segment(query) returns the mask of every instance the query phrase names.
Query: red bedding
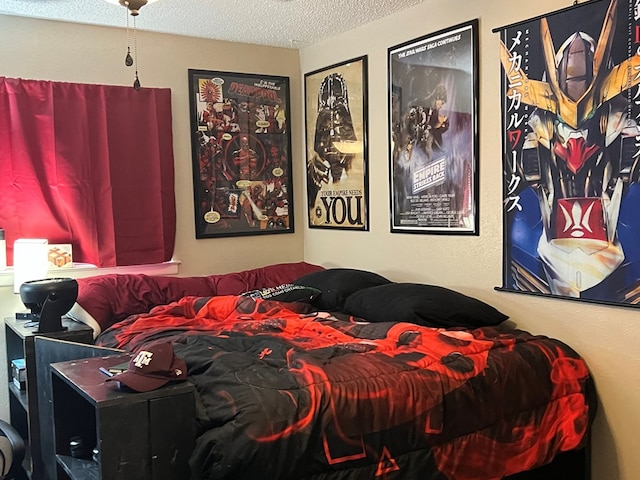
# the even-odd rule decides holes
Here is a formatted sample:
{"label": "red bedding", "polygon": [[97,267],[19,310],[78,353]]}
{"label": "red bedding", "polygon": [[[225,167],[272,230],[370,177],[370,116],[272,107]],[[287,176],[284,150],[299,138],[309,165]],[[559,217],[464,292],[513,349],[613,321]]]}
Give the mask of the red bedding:
{"label": "red bedding", "polygon": [[243,271],[224,274],[190,277],[156,276],[140,274],[110,274],[78,279],[78,298],[68,315],[76,320],[87,324],[94,329],[95,336],[108,327],[132,314],[148,312],[152,307],[176,301],[187,295],[209,296],[214,295],[237,295],[252,289],[277,286],[291,281],[307,273],[324,270],[323,267],[303,262],[275,264]]}
{"label": "red bedding", "polygon": [[345,315],[313,312],[307,304],[283,303],[233,296],[210,297],[186,297],[174,303],[154,308],[150,313],[134,315],[104,331],[96,343],[134,351],[157,340],[172,340],[176,354],[184,359],[197,392],[198,440],[191,461],[193,479],[370,479],[491,480],[549,463],[557,453],[583,447],[595,408],[592,384],[585,364],[571,348],[557,340],[503,327],[438,329],[397,322],[369,323]]}

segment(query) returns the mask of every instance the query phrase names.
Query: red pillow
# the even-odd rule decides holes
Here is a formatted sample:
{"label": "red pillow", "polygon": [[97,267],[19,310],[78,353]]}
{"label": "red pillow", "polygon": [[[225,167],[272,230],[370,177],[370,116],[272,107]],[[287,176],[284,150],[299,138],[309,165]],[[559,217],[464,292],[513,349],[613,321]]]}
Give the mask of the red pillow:
{"label": "red pillow", "polygon": [[167,304],[186,296],[238,295],[247,291],[265,287],[273,287],[290,282],[304,274],[325,269],[323,267],[303,262],[276,264],[233,273],[206,276],[192,277],[152,276],[141,274],[110,274],[78,279],[79,292],[77,301],[67,315],[92,327],[94,331],[94,337],[113,324],[124,319],[133,314],[145,313],[155,306]]}

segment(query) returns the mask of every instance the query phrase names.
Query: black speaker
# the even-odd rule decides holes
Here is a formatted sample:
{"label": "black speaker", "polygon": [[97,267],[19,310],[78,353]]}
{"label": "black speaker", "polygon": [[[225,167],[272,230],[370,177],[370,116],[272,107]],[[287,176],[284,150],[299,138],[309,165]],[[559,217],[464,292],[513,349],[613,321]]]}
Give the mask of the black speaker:
{"label": "black speaker", "polygon": [[51,278],[24,282],[20,287],[20,293],[21,299],[25,306],[30,309],[33,315],[34,321],[38,321],[39,325],[36,333],[44,333],[60,331],[64,330],[61,321],[61,317],[69,311],[77,299],[78,291],[78,284],[75,279],[67,278]]}

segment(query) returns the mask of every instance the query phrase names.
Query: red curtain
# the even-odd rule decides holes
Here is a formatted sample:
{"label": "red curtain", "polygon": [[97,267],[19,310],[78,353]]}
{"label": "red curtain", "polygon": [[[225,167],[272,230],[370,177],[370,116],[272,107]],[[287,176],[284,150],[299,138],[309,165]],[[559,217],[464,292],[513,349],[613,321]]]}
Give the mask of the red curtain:
{"label": "red curtain", "polygon": [[0,78],[0,227],[6,231],[8,264],[13,264],[13,241],[18,238],[47,238],[50,243],[72,243],[74,261],[90,263],[103,267],[157,263],[171,259],[175,240],[175,208],[171,97],[170,89],[122,87]]}

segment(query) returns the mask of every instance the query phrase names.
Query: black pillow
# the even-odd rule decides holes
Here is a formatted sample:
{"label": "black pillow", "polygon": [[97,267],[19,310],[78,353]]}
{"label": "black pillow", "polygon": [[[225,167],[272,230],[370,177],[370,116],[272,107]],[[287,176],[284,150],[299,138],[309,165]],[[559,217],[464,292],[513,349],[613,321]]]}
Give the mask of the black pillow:
{"label": "black pillow", "polygon": [[496,325],[510,318],[491,306],[479,300],[440,286],[410,283],[394,283],[360,290],[347,298],[344,307],[345,312],[371,322],[409,322],[424,326],[445,328],[458,326],[468,328]]}
{"label": "black pillow", "polygon": [[320,295],[313,300],[311,304],[321,310],[332,311],[342,311],[343,309],[345,300],[352,294],[362,289],[391,283],[389,280],[375,273],[363,270],[344,268],[334,268],[313,272],[305,275],[293,281],[292,284],[308,286],[320,290]]}
{"label": "black pillow", "polygon": [[274,287],[270,287],[249,291],[242,294],[242,296],[285,302],[296,302],[309,303],[321,293],[319,289],[305,286],[290,284],[284,284]]}

